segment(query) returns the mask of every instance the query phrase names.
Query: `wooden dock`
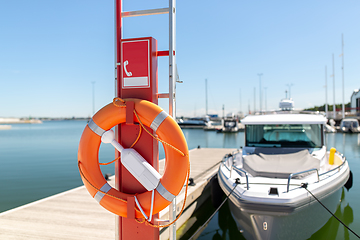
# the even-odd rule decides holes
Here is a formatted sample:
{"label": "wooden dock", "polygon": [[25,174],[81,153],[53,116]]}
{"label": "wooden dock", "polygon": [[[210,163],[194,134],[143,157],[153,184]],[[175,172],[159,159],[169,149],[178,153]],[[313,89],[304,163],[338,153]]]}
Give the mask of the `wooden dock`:
{"label": "wooden dock", "polygon": [[[85,239],[89,240],[94,239],[115,239],[115,215],[102,208],[89,194],[84,186],[76,188],[20,207],[1,213],[0,214],[0,239],[15,240],[28,239],[44,240],[53,239]],[[199,205],[209,197],[208,184],[211,179],[217,172],[219,163],[224,155],[236,149],[230,149],[206,148],[204,149],[194,149],[190,151],[190,156],[191,168],[190,177],[194,179],[195,186],[189,186],[186,204],[186,210],[176,223],[177,229],[186,222]],[[177,196],[177,213],[180,211],[184,200],[184,191]],[[162,229],[160,239],[168,239],[169,235],[167,229]],[[160,213],[160,218],[164,219],[168,219],[168,207]],[[164,165],[164,161],[160,161],[160,173]],[[110,178],[109,184],[114,186],[114,178]]]}

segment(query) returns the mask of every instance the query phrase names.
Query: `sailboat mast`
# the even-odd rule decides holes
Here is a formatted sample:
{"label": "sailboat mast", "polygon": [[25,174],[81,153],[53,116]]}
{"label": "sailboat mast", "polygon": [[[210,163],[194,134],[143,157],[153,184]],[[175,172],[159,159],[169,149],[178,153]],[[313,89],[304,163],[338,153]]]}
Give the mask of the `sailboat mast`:
{"label": "sailboat mast", "polygon": [[205,79],[205,95],[206,109],[205,115],[207,116],[208,114],[208,103],[207,88],[207,79]]}
{"label": "sailboat mast", "polygon": [[327,66],[325,66],[325,112],[327,118],[328,116],[328,98],[327,83]]}
{"label": "sailboat mast", "polygon": [[336,112],[335,97],[335,72],[334,67],[335,69],[334,64],[334,54],[332,54],[333,69],[333,73],[332,78],[333,76],[333,117],[335,121],[336,116]]}
{"label": "sailboat mast", "polygon": [[344,94],[344,48],[343,33],[342,35],[342,55],[341,53],[342,57],[342,118],[345,118],[345,111]]}

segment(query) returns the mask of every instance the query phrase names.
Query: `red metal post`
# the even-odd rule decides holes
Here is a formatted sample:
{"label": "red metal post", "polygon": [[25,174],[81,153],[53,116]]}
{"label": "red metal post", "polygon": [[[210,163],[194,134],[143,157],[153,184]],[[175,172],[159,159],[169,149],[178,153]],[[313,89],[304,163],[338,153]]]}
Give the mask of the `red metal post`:
{"label": "red metal post", "polygon": [[[157,92],[157,41],[152,38],[122,39],[121,32],[122,24],[121,13],[122,11],[121,0],[116,0],[115,8],[116,24],[116,64],[117,68],[116,75],[116,96],[122,98],[136,98],[148,100],[156,104],[158,103]],[[147,225],[138,223],[129,215],[130,218],[117,217],[117,229],[116,240],[131,240],[135,239],[154,240],[159,240],[159,229],[151,227]],[[120,191],[128,193],[139,193],[147,191],[118,161],[115,166],[116,186]],[[143,132],[139,140],[133,148],[137,151],[158,171],[158,142],[147,133]],[[119,125],[116,130],[117,140],[123,147],[128,147],[134,142],[138,135],[140,126],[137,124],[133,124],[133,120],[137,119],[133,116],[127,116],[127,124]],[[148,66],[138,59],[144,59],[145,54],[148,54]],[[158,219],[158,214],[153,218]],[[147,47],[149,51],[143,51]],[[132,106],[130,102],[129,108]],[[147,129],[152,132],[150,128]],[[135,203],[128,203],[133,205]]]}

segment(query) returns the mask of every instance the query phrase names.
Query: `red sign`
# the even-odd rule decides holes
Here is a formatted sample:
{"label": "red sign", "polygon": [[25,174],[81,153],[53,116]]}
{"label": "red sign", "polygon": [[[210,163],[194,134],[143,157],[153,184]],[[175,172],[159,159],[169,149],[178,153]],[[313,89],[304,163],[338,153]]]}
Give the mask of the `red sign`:
{"label": "red sign", "polygon": [[138,39],[140,40],[123,41],[121,42],[122,48],[121,61],[123,81],[122,82],[122,89],[131,88],[150,88],[150,46],[149,39]]}

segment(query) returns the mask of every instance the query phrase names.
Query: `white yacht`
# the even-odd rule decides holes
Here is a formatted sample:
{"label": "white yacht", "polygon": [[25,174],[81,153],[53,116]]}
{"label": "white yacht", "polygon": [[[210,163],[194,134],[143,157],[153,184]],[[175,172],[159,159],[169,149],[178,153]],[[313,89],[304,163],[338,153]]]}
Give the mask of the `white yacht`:
{"label": "white yacht", "polygon": [[210,126],[210,121],[211,123],[209,116],[204,116],[206,117],[197,117],[186,119],[178,119],[177,124],[182,128],[200,128],[202,129],[207,126]]}
{"label": "white yacht", "polygon": [[346,119],[342,119],[342,120],[339,127],[339,131],[345,133],[359,133],[360,131],[359,123],[357,119],[353,118],[344,118]]}
{"label": "white yacht", "polygon": [[327,121],[325,116],[317,114],[299,114],[286,112],[263,115],[251,115],[246,117],[241,121],[245,126],[245,146],[236,152],[226,155],[220,165],[218,173],[218,180],[221,188],[229,197],[229,203],[232,214],[237,223],[239,229],[247,239],[306,239],[323,226],[331,216],[312,196],[311,193],[333,212],[339,202],[342,188],[346,184],[350,184],[350,171],[348,163],[343,155],[339,153],[332,147],[331,151],[326,150],[324,127]]}
{"label": "white yacht", "polygon": [[239,121],[237,115],[236,117],[234,113],[228,113],[226,117],[222,119],[222,128],[217,132],[230,133],[234,133],[239,131]]}

